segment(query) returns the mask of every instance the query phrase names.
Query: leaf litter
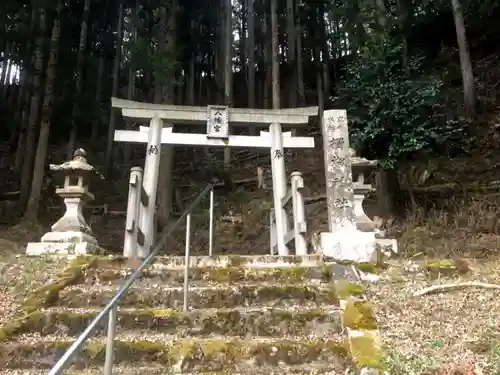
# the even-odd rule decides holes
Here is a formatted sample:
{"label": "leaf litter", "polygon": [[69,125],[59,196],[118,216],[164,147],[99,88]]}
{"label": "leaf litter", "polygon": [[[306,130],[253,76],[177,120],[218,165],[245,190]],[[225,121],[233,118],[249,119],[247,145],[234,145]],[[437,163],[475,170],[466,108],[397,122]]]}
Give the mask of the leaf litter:
{"label": "leaf litter", "polygon": [[0,238],[0,325],[9,322],[12,318],[19,310],[24,299],[28,293],[48,283],[58,270],[62,268],[67,263],[67,259],[63,258],[49,257],[29,257],[24,254],[25,248],[16,242],[10,241],[4,238]]}
{"label": "leaf litter", "polygon": [[430,286],[474,282],[500,284],[500,260],[489,260],[475,261],[468,273],[462,275],[445,273],[431,275],[425,268],[426,261],[391,261],[391,266],[382,272],[377,282],[367,283],[367,297],[376,306],[379,329],[388,354],[387,367],[391,375],[428,375],[432,374],[449,375],[500,375],[500,290],[474,287],[469,285],[422,295],[414,295]]}

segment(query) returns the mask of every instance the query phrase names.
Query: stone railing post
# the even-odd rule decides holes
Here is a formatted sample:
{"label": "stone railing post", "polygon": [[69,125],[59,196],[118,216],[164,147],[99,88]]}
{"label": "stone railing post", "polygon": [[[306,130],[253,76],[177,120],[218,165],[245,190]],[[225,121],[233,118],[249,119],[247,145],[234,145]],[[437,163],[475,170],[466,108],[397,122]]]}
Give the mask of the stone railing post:
{"label": "stone railing post", "polygon": [[302,189],[304,188],[304,184],[301,172],[292,172],[291,179],[291,187],[293,210],[294,231],[295,249],[296,255],[307,255],[307,241],[304,234],[307,232],[307,227],[305,215],[304,198],[303,200]]}
{"label": "stone railing post", "polygon": [[138,242],[137,244],[139,227],[138,225],[142,185],[142,181],[143,169],[140,167],[133,167],[131,170],[129,182],[129,189],[126,219],[125,235],[124,242],[124,249],[123,253],[124,257],[138,257]]}
{"label": "stone railing post", "polygon": [[271,208],[270,213],[270,255],[274,255],[278,252],[274,250],[277,244],[277,234],[275,220],[274,212],[274,208]]}
{"label": "stone railing post", "polygon": [[305,237],[307,230],[304,202],[302,191],[304,184],[301,172],[293,172],[291,176],[291,187],[286,191],[286,195],[281,200],[280,205],[277,209],[285,210],[285,206],[291,199],[292,205],[293,227],[282,234],[280,233],[276,219],[276,209],[271,207],[270,216],[270,254],[275,255],[273,254],[283,255],[275,250],[278,246],[278,240],[280,235],[285,246],[294,239],[295,246],[295,255],[307,255],[307,241]]}

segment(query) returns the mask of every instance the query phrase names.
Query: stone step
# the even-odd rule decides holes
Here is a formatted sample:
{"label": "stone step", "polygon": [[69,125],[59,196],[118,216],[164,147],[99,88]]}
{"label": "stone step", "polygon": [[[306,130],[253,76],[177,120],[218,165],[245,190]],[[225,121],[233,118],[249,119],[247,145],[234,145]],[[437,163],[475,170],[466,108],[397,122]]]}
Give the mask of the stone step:
{"label": "stone step", "polygon": [[[265,267],[302,266],[306,266],[310,267],[317,266],[330,262],[336,262],[333,258],[315,254],[311,254],[303,256],[289,255],[291,256],[267,255],[238,255],[234,255],[194,256],[189,257],[189,268],[204,267],[229,267],[234,266]],[[94,258],[100,268],[111,268],[108,266],[113,266],[117,267],[128,266],[137,267],[141,261],[127,259],[121,256],[99,256]],[[184,267],[185,263],[185,256],[156,256],[150,267],[158,267],[175,268]]]}
{"label": "stone step", "polygon": [[[174,334],[180,337],[187,337],[191,336],[202,337],[217,335],[240,337],[248,337],[257,336],[266,337],[305,336],[324,337],[341,332],[340,309],[335,306],[320,308],[308,308],[303,305],[292,309],[274,308],[267,309],[262,308],[207,309],[190,311],[186,313],[168,309],[120,309],[118,315],[118,331],[127,330],[141,330],[167,334]],[[46,335],[64,333],[70,335],[77,335],[82,332],[101,310],[94,309],[78,309],[56,308],[43,311],[33,314],[29,320],[17,330],[17,334],[29,332],[36,332],[42,335]],[[106,322],[98,328],[96,334],[105,334],[107,328]]]}
{"label": "stone step", "polygon": [[[208,283],[257,283],[261,282],[276,283],[302,283],[310,280],[314,280],[318,282],[330,282],[332,279],[332,268],[326,264],[318,266],[300,266],[290,265],[278,267],[257,267],[249,265],[224,267],[222,266],[211,266],[190,268],[188,272],[188,279],[192,285],[200,284],[204,285]],[[155,264],[141,273],[141,275],[134,285],[151,283],[174,286],[179,285],[183,285],[185,269],[181,267],[174,268],[165,266],[161,264]],[[131,274],[132,270],[118,267],[114,265],[100,266],[90,272],[87,279],[87,283],[97,282],[112,285],[121,283],[123,279]]]}
{"label": "stone step", "polygon": [[[328,364],[329,368],[341,371],[349,366],[348,354],[342,341],[331,339],[302,339],[290,340],[284,339],[268,340],[228,340],[224,338],[203,340],[199,339],[179,339],[171,342],[168,338],[155,337],[155,340],[137,340],[117,335],[115,342],[114,359],[116,364],[134,364],[143,363],[169,367],[168,373],[200,373],[214,371],[249,372],[272,366],[295,366],[311,366],[321,363]],[[0,345],[0,361],[5,369],[17,369],[21,370],[30,368],[45,369],[51,368],[73,341],[70,337],[55,338],[51,337],[24,337],[23,341],[19,341]],[[90,366],[102,366],[105,356],[105,338],[98,338],[87,342],[75,356],[72,363],[77,368],[84,369]]]}
{"label": "stone step", "polygon": [[[203,287],[198,286],[189,288],[188,299],[188,304],[191,309],[212,308],[227,308],[251,306],[280,306],[301,305],[305,303],[315,303],[319,305],[332,305],[338,303],[338,298],[333,284],[296,284],[280,285],[260,283],[245,285],[215,285]],[[139,288],[132,286],[121,299],[120,306],[125,307],[162,307],[178,309],[183,307],[183,287],[166,287],[162,285],[151,285],[147,288],[143,287]],[[116,286],[96,285],[86,286],[77,285],[68,287],[60,292],[56,305],[70,308],[79,307],[98,307],[103,306],[114,296],[118,289]]]}

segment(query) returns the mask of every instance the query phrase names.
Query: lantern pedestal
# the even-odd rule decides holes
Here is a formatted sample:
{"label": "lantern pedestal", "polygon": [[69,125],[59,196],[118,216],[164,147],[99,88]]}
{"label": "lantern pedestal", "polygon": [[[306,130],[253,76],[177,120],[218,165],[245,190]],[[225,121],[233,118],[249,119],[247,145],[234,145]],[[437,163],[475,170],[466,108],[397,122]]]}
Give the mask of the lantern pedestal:
{"label": "lantern pedestal", "polygon": [[[96,244],[84,241],[79,243],[61,242],[40,242],[36,243],[32,242],[27,244],[26,254],[32,256],[54,255],[75,256],[93,254],[103,254],[104,250]],[[62,240],[66,242],[66,239]]]}

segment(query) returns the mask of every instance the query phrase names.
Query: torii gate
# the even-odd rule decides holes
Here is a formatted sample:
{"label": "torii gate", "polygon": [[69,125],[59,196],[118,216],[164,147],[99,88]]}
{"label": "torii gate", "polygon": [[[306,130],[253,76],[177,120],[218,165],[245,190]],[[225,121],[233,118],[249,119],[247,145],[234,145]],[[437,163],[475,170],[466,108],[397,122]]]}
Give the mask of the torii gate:
{"label": "torii gate", "polygon": [[[318,114],[318,106],[289,109],[252,109],[230,108],[223,106],[211,106],[205,107],[152,104],[126,100],[112,97],[112,107],[121,109],[122,115],[138,122],[150,121],[150,127],[141,127],[139,131],[123,130],[115,130],[114,140],[120,142],[147,143],[147,152],[142,187],[148,198],[146,204],[141,203],[139,221],[138,225],[144,236],[144,240],[139,242],[138,255],[143,258],[148,255],[153,244],[154,228],[153,222],[158,179],[161,144],[204,146],[266,148],[270,149],[273,187],[273,198],[276,227],[276,244],[279,255],[289,255],[285,237],[288,231],[288,222],[282,202],[287,199],[287,183],[284,158],[284,148],[314,148],[314,137],[294,137],[290,132],[282,133],[282,124],[288,127],[299,128],[307,125],[310,117]],[[256,127],[269,128],[269,132],[261,131],[259,136],[250,136],[230,135],[229,124],[233,127],[252,125]],[[173,123],[179,123],[197,126],[206,126],[206,133],[172,133]],[[134,224],[129,222],[127,226]]]}

